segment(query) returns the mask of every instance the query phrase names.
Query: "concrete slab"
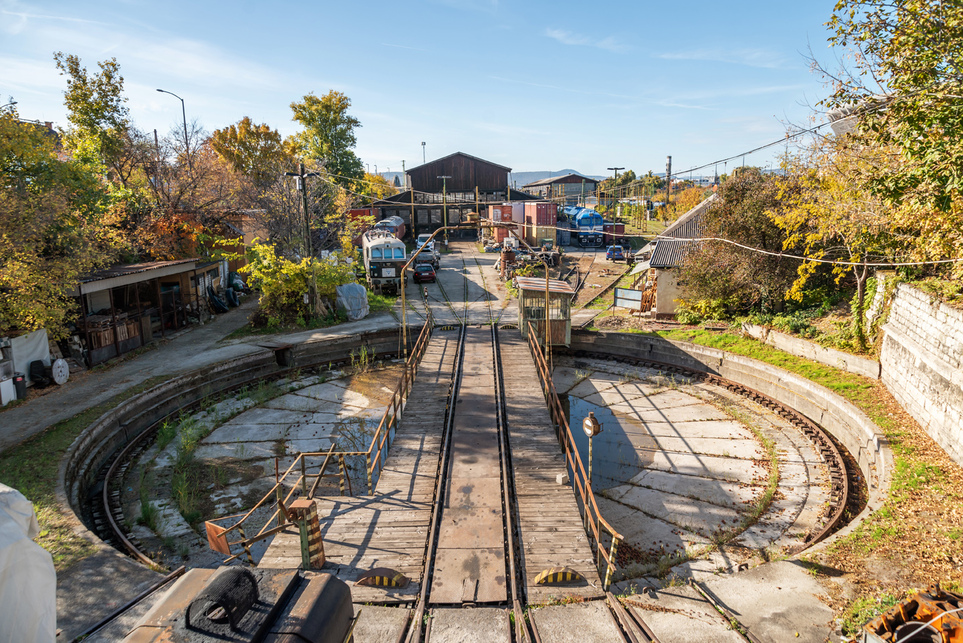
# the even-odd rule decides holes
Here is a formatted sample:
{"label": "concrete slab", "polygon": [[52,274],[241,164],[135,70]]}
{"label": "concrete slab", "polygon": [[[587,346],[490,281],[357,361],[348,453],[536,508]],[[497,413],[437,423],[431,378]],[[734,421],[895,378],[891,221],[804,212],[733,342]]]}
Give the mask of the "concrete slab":
{"label": "concrete slab", "polygon": [[604,601],[594,601],[590,602],[551,606],[535,609],[529,612],[532,621],[538,632],[539,640],[543,643],[583,643],[587,641],[619,641],[623,639],[620,629]]}
{"label": "concrete slab", "polygon": [[244,425],[279,425],[286,424],[289,426],[299,422],[305,421],[311,417],[311,413],[307,412],[292,411],[275,409],[264,406],[259,406],[246,411],[221,426]]}
{"label": "concrete slab", "polygon": [[687,586],[679,586],[655,591],[649,594],[639,594],[628,597],[625,601],[626,607],[634,617],[643,621],[662,643],[691,643],[699,641],[711,641],[715,643],[744,643],[744,639],[738,634],[710,603],[703,598],[694,588]]}
{"label": "concrete slab", "polygon": [[777,643],[788,641],[799,641],[803,643],[820,643],[826,640],[833,630],[833,612],[822,600],[829,598],[818,582],[805,568],[791,560],[771,563],[740,573],[704,583],[706,589],[725,607],[733,613],[739,622],[761,641]]}
{"label": "concrete slab", "polygon": [[714,456],[678,453],[654,452],[647,466],[653,469],[691,476],[700,476],[706,478],[750,484],[765,483],[768,474],[765,469],[751,461],[739,459]]}
{"label": "concrete slab", "polygon": [[354,631],[352,640],[356,643],[400,643],[406,633],[408,622],[411,617],[411,610],[404,608],[399,608],[370,605],[355,605],[355,614],[359,616]]}
{"label": "concrete slab", "polygon": [[[681,476],[667,472],[648,469],[631,478],[631,485],[697,498],[710,503],[737,509],[743,508],[761,495],[764,489],[762,485],[750,485],[740,483]],[[623,485],[605,491],[606,495],[618,501],[627,490]]]}
{"label": "concrete slab", "polygon": [[722,507],[690,498],[647,488],[631,486],[619,498],[620,503],[643,510],[646,514],[690,531],[695,531],[707,537],[718,531],[730,528],[738,524],[741,519],[741,514],[732,508]]}
{"label": "concrete slab", "polygon": [[250,424],[237,422],[225,424],[219,427],[201,441],[200,445],[221,444],[236,444],[246,442],[266,442],[286,438],[287,430],[293,424],[288,422]]}
{"label": "concrete slab", "polygon": [[[662,520],[647,515],[642,511],[621,505],[605,498],[598,497],[597,501],[602,514],[623,536],[625,541],[642,558],[633,562],[647,565],[657,563],[660,557],[679,555],[687,551],[699,550],[710,545],[710,541],[703,536]],[[612,511],[616,507],[621,511]]]}
{"label": "concrete slab", "polygon": [[472,609],[435,609],[431,610],[430,631],[426,641],[432,643],[510,643],[512,639],[510,618],[507,610],[495,608],[474,608]]}
{"label": "concrete slab", "polygon": [[344,396],[345,388],[338,385],[339,380],[333,380],[319,384],[311,385],[294,392],[293,395],[321,401],[340,403],[344,401]]}

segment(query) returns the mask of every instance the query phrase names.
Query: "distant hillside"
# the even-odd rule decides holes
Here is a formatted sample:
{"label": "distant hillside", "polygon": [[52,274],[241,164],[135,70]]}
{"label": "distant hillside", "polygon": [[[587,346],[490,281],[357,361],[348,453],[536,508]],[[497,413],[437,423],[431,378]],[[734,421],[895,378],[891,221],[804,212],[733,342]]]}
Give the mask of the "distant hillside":
{"label": "distant hillside", "polygon": [[605,176],[583,174],[574,169],[564,169],[555,171],[540,171],[518,172],[513,172],[511,178],[519,190],[523,186],[532,182],[552,177],[558,177],[573,173],[582,175],[592,179],[601,180],[605,179]]}

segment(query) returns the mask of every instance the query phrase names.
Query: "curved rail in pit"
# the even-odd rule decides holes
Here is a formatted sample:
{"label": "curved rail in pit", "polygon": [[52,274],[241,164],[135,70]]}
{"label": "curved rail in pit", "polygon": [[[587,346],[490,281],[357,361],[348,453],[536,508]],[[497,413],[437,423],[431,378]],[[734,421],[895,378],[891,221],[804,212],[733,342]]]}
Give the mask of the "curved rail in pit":
{"label": "curved rail in pit", "polygon": [[848,506],[857,496],[850,493],[850,480],[854,475],[833,439],[820,427],[802,414],[764,394],[749,387],[713,374],[659,361],[598,351],[571,351],[574,356],[594,358],[653,368],[666,372],[675,373],[723,388],[756,402],[777,413],[805,434],[812,442],[822,457],[830,473],[832,502],[827,506],[827,520],[819,530],[810,532],[804,540],[804,548],[817,543],[838,529]]}

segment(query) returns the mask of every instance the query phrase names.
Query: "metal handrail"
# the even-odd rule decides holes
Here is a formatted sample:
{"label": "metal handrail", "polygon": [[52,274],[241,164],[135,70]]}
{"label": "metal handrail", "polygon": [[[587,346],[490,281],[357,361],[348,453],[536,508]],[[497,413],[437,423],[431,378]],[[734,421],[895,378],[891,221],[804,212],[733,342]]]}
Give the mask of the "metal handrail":
{"label": "metal handrail", "polygon": [[[402,416],[406,400],[414,381],[418,365],[431,337],[434,322],[429,318],[424,325],[406,362],[401,380],[397,386],[367,449],[363,451],[336,451],[334,444],[327,452],[299,452],[284,474],[278,474],[276,457],[276,483],[248,512],[213,519],[207,522],[219,527],[218,523],[241,517],[217,535],[223,537],[229,551],[235,546],[242,546],[243,552],[231,556],[224,562],[228,562],[246,553],[251,561],[250,545],[273,535],[293,520],[286,509],[294,495],[308,499],[313,499],[322,478],[326,476],[337,475],[344,480],[343,458],[350,456],[365,456],[368,495],[373,494],[373,481],[384,465],[384,459],[391,444],[392,430],[396,427]],[[253,537],[248,537],[244,534],[243,527],[257,509],[270,505],[273,501],[277,506],[272,515]],[[308,459],[324,458],[316,473],[308,473]],[[327,468],[336,457],[341,470],[339,474],[326,474]],[[226,541],[227,534],[237,530],[241,536],[240,540]],[[289,486],[290,490],[285,495],[285,489]],[[276,527],[270,527],[277,520]]]}
{"label": "metal handrail", "polygon": [[[528,338],[529,346],[535,362],[539,377],[556,433],[566,458],[566,462],[573,472],[573,486],[582,500],[583,520],[596,548],[597,565],[600,569],[604,560],[605,566],[603,589],[607,589],[615,569],[615,559],[619,543],[623,540],[623,536],[608,523],[601,514],[580,456],[574,442],[569,423],[566,417],[546,362],[537,344],[531,322],[528,322],[529,329]],[[602,546],[601,537],[603,530],[611,536],[611,547],[607,550]]]}

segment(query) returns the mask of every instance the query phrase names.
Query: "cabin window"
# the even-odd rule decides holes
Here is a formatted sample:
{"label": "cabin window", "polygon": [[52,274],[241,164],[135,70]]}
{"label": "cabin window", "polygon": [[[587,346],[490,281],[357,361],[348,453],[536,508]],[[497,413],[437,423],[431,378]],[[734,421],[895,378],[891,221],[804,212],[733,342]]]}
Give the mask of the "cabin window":
{"label": "cabin window", "polygon": [[394,258],[397,259],[404,259],[405,257],[405,249],[403,248],[394,248]]}
{"label": "cabin window", "polygon": [[382,250],[379,248],[372,248],[371,251],[371,258],[374,259],[381,259],[382,257]]}

